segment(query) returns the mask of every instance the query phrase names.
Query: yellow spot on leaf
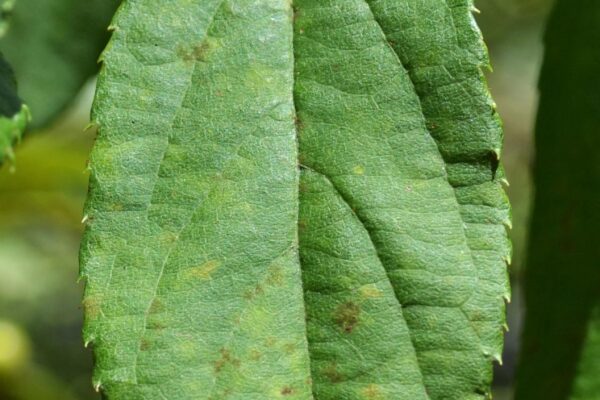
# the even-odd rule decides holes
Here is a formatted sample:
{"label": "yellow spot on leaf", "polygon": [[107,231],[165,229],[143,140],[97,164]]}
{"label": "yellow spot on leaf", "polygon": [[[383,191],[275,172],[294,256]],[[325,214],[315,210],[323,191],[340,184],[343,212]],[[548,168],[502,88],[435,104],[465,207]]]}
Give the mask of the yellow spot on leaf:
{"label": "yellow spot on leaf", "polygon": [[374,384],[371,384],[365,388],[361,391],[363,396],[367,399],[372,400],[384,399],[383,398],[381,391],[378,386]]}
{"label": "yellow spot on leaf", "polygon": [[211,279],[211,276],[216,269],[221,265],[221,262],[217,260],[210,260],[199,266],[191,268],[186,273],[186,278],[198,278],[204,280]]}
{"label": "yellow spot on leaf", "polygon": [[359,291],[362,297],[366,299],[377,298],[381,297],[384,295],[383,294],[379,288],[378,288],[373,284],[368,284],[370,285],[365,285],[360,288]]}
{"label": "yellow spot on leaf", "polygon": [[365,170],[363,166],[362,165],[358,165],[353,168],[353,173],[357,175],[363,175],[365,172]]}

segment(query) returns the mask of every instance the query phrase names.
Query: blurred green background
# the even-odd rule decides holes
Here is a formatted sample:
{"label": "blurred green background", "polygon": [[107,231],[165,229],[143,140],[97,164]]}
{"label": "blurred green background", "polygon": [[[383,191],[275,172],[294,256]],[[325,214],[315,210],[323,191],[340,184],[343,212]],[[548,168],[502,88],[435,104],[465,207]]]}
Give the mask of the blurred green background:
{"label": "blurred green background", "polygon": [[[95,83],[89,82],[71,106],[49,129],[30,133],[17,150],[16,166],[3,165],[0,174],[0,400],[42,400],[99,399],[91,387],[91,352],[84,348],[80,335],[82,313],[80,304],[82,285],[77,283],[79,242],[82,231],[82,209],[87,187],[86,162],[95,134],[93,130],[85,132]],[[532,157],[532,140],[537,100],[537,78],[542,56],[542,42],[544,22],[552,0],[479,0],[476,5],[482,13],[476,15],[488,44],[494,71],[488,74],[490,86],[505,125],[504,163],[511,184],[508,191],[513,207],[514,227],[511,233],[514,249],[511,277],[513,284],[513,299],[508,309],[510,331],[507,335],[503,366],[496,369],[495,399],[510,399],[522,316],[522,307],[519,278],[523,265],[531,188],[529,170]]]}

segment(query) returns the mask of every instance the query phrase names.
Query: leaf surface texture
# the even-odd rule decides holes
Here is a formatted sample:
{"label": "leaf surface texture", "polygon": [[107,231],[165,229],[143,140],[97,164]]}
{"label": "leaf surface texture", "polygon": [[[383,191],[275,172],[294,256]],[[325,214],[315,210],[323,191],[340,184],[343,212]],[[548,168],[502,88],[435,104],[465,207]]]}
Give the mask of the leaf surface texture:
{"label": "leaf surface texture", "polygon": [[[113,21],[114,33],[105,54],[94,106],[94,119],[101,128],[92,156],[86,232],[82,246],[82,274],[86,279],[84,339],[93,343],[96,359],[95,384],[110,398],[277,399],[479,399],[489,392],[492,360],[501,353],[504,297],[508,296],[506,278],[508,205],[499,183],[503,175],[499,166],[501,129],[480,70],[487,62],[468,1],[414,2],[347,0],[258,0],[171,2],[125,0]],[[422,40],[440,44],[440,49],[423,49]]]}

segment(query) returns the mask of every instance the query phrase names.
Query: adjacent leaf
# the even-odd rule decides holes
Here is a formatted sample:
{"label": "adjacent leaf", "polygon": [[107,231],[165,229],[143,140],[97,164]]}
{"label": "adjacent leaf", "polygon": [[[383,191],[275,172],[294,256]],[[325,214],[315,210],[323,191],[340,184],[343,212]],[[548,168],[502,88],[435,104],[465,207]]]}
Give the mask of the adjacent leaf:
{"label": "adjacent leaf", "polygon": [[[589,351],[582,349],[585,337],[594,347],[597,323],[589,323],[594,307],[600,307],[600,247],[597,240],[600,235],[600,215],[597,208],[600,203],[600,159],[596,150],[600,145],[598,130],[600,123],[600,110],[597,93],[600,89],[600,55],[596,44],[600,39],[600,3],[589,0],[575,6],[569,1],[558,1],[547,28],[545,58],[540,80],[541,95],[536,132],[536,158],[534,170],[536,193],[530,232],[529,259],[525,277],[526,315],[516,397],[525,400],[543,399],[548,400],[570,398],[580,355]],[[600,358],[589,359],[582,363],[581,373],[592,375],[600,363]],[[600,391],[583,398],[592,399],[600,397]]]}
{"label": "adjacent leaf", "polygon": [[91,157],[90,193],[86,209],[87,226],[81,251],[82,275],[86,280],[84,337],[96,354],[95,384],[108,398],[181,399],[476,399],[488,396],[492,361],[501,351],[506,276],[508,205],[499,183],[500,126],[480,70],[488,62],[472,18],[470,1],[414,2],[347,0],[295,0],[293,12],[289,0],[221,0],[164,2],[131,0],[124,2],[113,22],[114,34],[104,55],[93,114],[101,130]]}
{"label": "adjacent leaf", "polygon": [[12,70],[0,53],[0,164],[7,158],[12,160],[14,156],[12,148],[13,143],[19,140],[29,120],[29,112],[27,106],[23,104],[17,95],[16,90],[16,84]]}
{"label": "adjacent leaf", "polygon": [[[32,123],[32,127],[41,127],[50,121],[71,102],[84,83],[97,72],[96,58],[108,40],[106,28],[119,0],[20,0],[16,2],[5,0],[0,6],[2,16],[11,9],[10,30],[0,42],[0,48],[15,69],[21,96],[29,106],[35,118]],[[0,21],[0,30],[5,29],[5,21],[3,17]]]}
{"label": "adjacent leaf", "polygon": [[586,400],[600,397],[600,370],[600,306],[597,306],[590,320],[582,353],[577,370],[577,375],[573,391],[572,399],[577,400]]}
{"label": "adjacent leaf", "polygon": [[[17,94],[17,87],[13,71],[9,64],[5,61],[4,56],[0,53],[0,165],[6,158],[13,159],[14,157],[12,145],[20,139],[30,118],[28,108],[21,101]],[[0,37],[4,36],[8,28],[10,14],[14,5],[14,0],[4,0],[0,2]]]}

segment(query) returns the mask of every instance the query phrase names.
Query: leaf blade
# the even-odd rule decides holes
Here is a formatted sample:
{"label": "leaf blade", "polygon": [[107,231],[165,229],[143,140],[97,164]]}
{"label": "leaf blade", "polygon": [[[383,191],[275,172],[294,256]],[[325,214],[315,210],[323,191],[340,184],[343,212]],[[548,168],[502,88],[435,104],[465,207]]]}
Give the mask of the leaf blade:
{"label": "leaf blade", "polygon": [[[489,391],[491,357],[470,313],[484,310],[462,308],[482,290],[471,249],[473,245],[462,224],[486,222],[490,214],[473,213],[468,222],[446,168],[447,163],[427,127],[428,118],[419,93],[396,50],[392,48],[371,4],[364,1],[295,1],[293,47],[290,16],[270,18],[277,23],[282,43],[267,51],[260,45],[271,36],[267,27],[249,43],[256,20],[240,16],[283,9],[290,11],[288,1],[263,0],[181,5],[181,10],[162,4],[153,9],[133,1],[125,3],[114,24],[116,31],[107,51],[96,99],[96,118],[102,129],[92,160],[91,218],[83,248],[83,274],[88,278],[86,338],[95,341],[96,353],[106,357],[98,363],[96,380],[112,399],[134,389],[148,398],[159,398],[161,391],[197,398],[249,396],[242,388],[266,398],[288,397],[325,399],[394,397],[399,399],[482,398]],[[192,351],[214,362],[213,370],[204,368],[189,381],[170,386],[169,374],[185,374],[187,364],[178,363],[176,373],[143,362],[140,376],[131,367],[139,352],[156,351],[152,359],[168,363],[175,352],[166,340],[156,349],[143,341],[154,296],[168,297],[178,290],[165,272],[177,275],[187,268],[168,260],[209,242],[219,250],[235,236],[234,242],[265,246],[257,234],[272,235],[273,209],[254,217],[256,231],[220,231],[210,213],[244,204],[244,192],[236,192],[236,202],[222,204],[210,197],[212,184],[201,185],[206,167],[219,177],[249,167],[247,161],[271,163],[266,176],[283,167],[281,155],[285,153],[288,197],[279,197],[279,186],[257,179],[261,203],[276,200],[299,230],[300,250],[293,231],[282,236],[292,240],[277,253],[285,258],[286,304],[273,299],[260,306],[275,314],[285,314],[296,322],[276,338],[294,337],[295,370],[304,372],[292,383],[277,382],[274,388],[254,378],[263,372],[256,367],[237,377],[233,371],[255,361],[242,344],[232,350],[216,341]],[[144,234],[166,261],[142,261],[134,274],[150,274],[154,283],[134,313],[143,317],[130,333],[102,331],[102,321],[115,318],[101,315],[98,309],[125,302],[117,297],[103,299],[107,291],[102,283],[116,271],[126,281],[125,263],[112,258],[129,255],[121,245]],[[155,194],[155,182],[135,175],[149,170],[172,179],[160,189],[172,195],[164,201],[162,218],[168,214],[207,226],[183,247],[164,248],[142,219],[128,221],[120,212],[107,224],[110,206],[144,213]],[[231,172],[219,157],[235,158],[238,151],[227,146],[248,127],[238,121],[245,111],[287,123],[264,129],[285,132],[283,126],[292,125],[281,147],[257,146]],[[254,106],[264,99],[252,86],[262,78],[244,60],[268,56],[286,60],[287,79],[280,94],[290,102],[265,111]],[[117,345],[101,341],[115,336],[137,344],[138,351],[122,359],[126,372],[110,372],[111,365],[120,362],[105,356],[131,350],[108,351]],[[501,334],[504,286],[483,299],[494,301],[493,318],[483,324]],[[193,268],[195,276],[217,278],[223,259],[216,254]],[[195,220],[179,216],[179,202],[196,200],[199,195],[207,210]],[[244,293],[252,300],[263,295],[260,277],[249,272],[253,285]],[[178,154],[161,151],[175,137],[188,140]],[[176,315],[175,304],[161,301],[157,314]],[[197,30],[206,25],[207,14],[216,21],[205,41]],[[251,217],[225,213],[222,220],[229,224]],[[241,306],[233,301],[220,309],[227,317]],[[188,281],[189,287],[207,295],[206,284]],[[494,269],[500,264],[505,278],[503,252],[493,256]],[[193,312],[213,316],[216,310],[197,305]],[[290,360],[290,354],[279,348],[275,359]],[[487,192],[477,187],[471,189],[480,200]],[[486,157],[485,177],[494,180]],[[129,196],[129,200],[114,202],[115,194]],[[211,333],[195,337],[195,341],[210,340]],[[239,297],[243,287],[235,286],[231,295]],[[144,154],[150,158],[150,168],[141,161]],[[325,259],[326,254],[341,256],[341,260]],[[118,240],[108,238],[110,230],[117,232]],[[239,27],[228,37],[228,25]],[[238,87],[238,98],[226,97]],[[179,186],[177,178],[193,176]],[[178,329],[185,329],[185,320],[178,320]],[[301,263],[304,291],[299,285]],[[128,91],[115,82],[127,81]],[[272,79],[262,89],[274,89]],[[292,128],[294,106],[297,132]],[[104,254],[92,255],[105,245]],[[304,327],[304,301],[308,320]],[[193,148],[204,156],[194,158]],[[133,22],[138,13],[146,18]],[[144,254],[140,246],[132,254]],[[240,253],[232,246],[229,255]],[[218,103],[221,96],[231,103]],[[182,39],[188,47],[180,49]]]}
{"label": "leaf blade", "polygon": [[[93,340],[97,356],[96,383],[110,397],[157,398],[163,389],[172,398],[223,398],[229,392],[233,398],[261,399],[293,394],[293,398],[310,398],[309,378],[299,265],[296,252],[297,168],[293,117],[290,7],[286,2],[264,0],[258,5],[250,1],[233,2],[213,1],[199,3],[125,2],[114,21],[115,31],[104,59],[94,111],[100,134],[92,158],[92,180],[88,213],[91,219],[83,248],[83,275],[87,277],[86,302],[101,309],[86,313],[86,340]],[[110,277],[115,284],[128,281],[133,272],[147,290],[123,286],[113,292],[105,288]],[[141,255],[149,253],[131,273],[125,253]],[[129,309],[133,319],[111,326],[102,321],[116,321],[121,308]],[[130,242],[130,250],[114,247],[119,244],[111,236]],[[124,211],[110,213],[111,203]],[[153,382],[162,382],[158,392]],[[122,84],[132,88],[124,93]],[[122,160],[113,167],[111,160]],[[133,226],[141,230],[132,235]],[[254,29],[246,29],[249,20]]]}

